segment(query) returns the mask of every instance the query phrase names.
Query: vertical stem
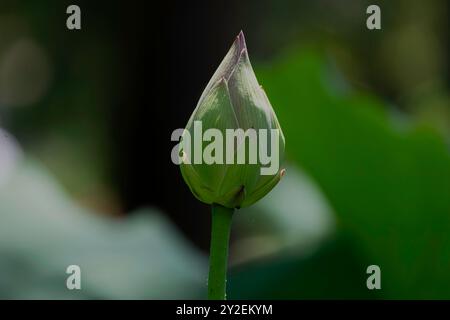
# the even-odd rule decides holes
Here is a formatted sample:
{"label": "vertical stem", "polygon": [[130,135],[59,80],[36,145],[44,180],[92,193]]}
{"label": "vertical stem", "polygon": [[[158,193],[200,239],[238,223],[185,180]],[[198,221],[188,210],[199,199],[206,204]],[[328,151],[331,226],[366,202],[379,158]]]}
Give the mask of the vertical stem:
{"label": "vertical stem", "polygon": [[213,203],[212,208],[212,226],[210,252],[210,261],[208,283],[208,299],[217,300],[226,300],[226,279],[228,256],[229,238],[233,212],[234,214],[234,209],[230,209]]}

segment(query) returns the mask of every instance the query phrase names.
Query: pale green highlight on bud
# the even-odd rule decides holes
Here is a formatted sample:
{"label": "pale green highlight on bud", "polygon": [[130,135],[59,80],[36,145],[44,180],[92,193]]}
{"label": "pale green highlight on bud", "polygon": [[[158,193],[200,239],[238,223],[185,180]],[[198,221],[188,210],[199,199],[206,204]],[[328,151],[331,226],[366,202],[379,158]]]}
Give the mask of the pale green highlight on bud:
{"label": "pale green highlight on bud", "polygon": [[[231,48],[209,82],[201,96],[197,106],[188,122],[180,147],[182,158],[190,161],[183,161],[180,166],[183,177],[193,193],[199,200],[208,204],[218,204],[230,208],[238,208],[251,205],[266,195],[280,180],[284,173],[284,169],[279,169],[279,163],[284,157],[285,140],[278,121],[270,103],[264,91],[259,84],[250,63],[243,33],[241,32],[236,39]],[[217,136],[226,137],[230,135],[231,130],[235,131],[241,129],[243,139],[218,139]],[[200,133],[197,126],[200,121],[204,133],[211,129],[205,140],[196,138]],[[199,156],[191,150],[204,149],[211,160],[202,161],[203,152]],[[252,145],[253,141],[251,131],[264,134],[259,134],[259,144]],[[275,173],[268,166],[271,159],[276,155],[276,161]],[[214,148],[214,144],[223,146],[224,154],[219,156],[213,152],[221,148]],[[255,163],[253,154],[248,151],[259,150],[260,160]],[[243,165],[238,151],[244,148],[245,162]],[[229,149],[229,143],[235,143],[235,148]],[[237,160],[231,163],[230,158]],[[189,148],[182,147],[189,144]],[[277,131],[276,135],[270,134]]]}

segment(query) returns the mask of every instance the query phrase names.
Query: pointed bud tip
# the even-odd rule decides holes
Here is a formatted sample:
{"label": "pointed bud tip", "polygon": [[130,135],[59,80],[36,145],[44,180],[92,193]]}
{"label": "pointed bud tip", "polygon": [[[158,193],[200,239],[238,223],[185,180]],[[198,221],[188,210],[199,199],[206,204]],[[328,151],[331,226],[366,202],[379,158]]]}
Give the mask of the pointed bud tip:
{"label": "pointed bud tip", "polygon": [[236,42],[238,45],[239,50],[240,54],[245,48],[246,50],[246,46],[245,37],[243,31],[241,30],[236,38]]}

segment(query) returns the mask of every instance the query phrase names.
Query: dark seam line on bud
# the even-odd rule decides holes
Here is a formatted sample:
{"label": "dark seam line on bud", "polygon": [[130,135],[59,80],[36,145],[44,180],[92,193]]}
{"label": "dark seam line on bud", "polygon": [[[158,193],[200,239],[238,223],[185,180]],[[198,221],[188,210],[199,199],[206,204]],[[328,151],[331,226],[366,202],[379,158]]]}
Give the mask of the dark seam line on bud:
{"label": "dark seam line on bud", "polygon": [[[241,61],[242,56],[245,50],[246,53],[248,51],[244,48],[245,49],[242,49],[238,56],[238,57],[235,64],[232,69],[228,76],[226,77],[227,79],[227,81],[229,81],[233,75],[239,65],[239,64]],[[251,65],[250,60],[248,58],[248,61],[251,67]]]}
{"label": "dark seam line on bud", "polygon": [[[243,185],[242,184],[239,190],[235,196],[236,197],[234,197],[236,201],[240,200],[241,198],[241,203],[242,203],[244,199],[242,199],[242,196],[245,195],[245,186]],[[239,205],[235,207],[238,209],[240,209],[240,205]]]}
{"label": "dark seam line on bud", "polygon": [[241,126],[239,122],[239,120],[235,111],[233,101],[231,96],[229,92],[229,90],[228,81],[225,82],[226,88],[227,89],[226,92],[227,96],[230,102],[232,111],[235,119],[236,120],[237,128],[241,128]]}

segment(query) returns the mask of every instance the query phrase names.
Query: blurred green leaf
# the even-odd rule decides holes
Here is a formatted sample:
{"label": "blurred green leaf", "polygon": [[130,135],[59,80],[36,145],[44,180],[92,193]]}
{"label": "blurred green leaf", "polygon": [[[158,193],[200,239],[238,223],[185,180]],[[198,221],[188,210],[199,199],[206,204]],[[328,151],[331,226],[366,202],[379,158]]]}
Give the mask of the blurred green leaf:
{"label": "blurred green leaf", "polygon": [[375,291],[369,291],[366,287],[366,272],[359,267],[366,262],[363,258],[358,256],[349,239],[339,238],[329,242],[314,254],[301,257],[280,254],[272,259],[267,259],[243,266],[232,271],[228,281],[228,295],[230,299],[358,299],[379,298],[379,293]]}
{"label": "blurred green leaf", "polygon": [[[352,93],[339,93],[332,82],[337,80],[330,73],[321,57],[313,52],[301,52],[293,51],[274,62],[257,70],[257,75],[265,88],[285,133],[288,158],[300,165],[318,182],[337,214],[341,230],[351,235],[359,249],[366,254],[371,264],[381,266],[383,295],[390,298],[450,298],[450,157],[448,149],[443,140],[432,128],[403,127],[390,118],[380,102],[369,96]],[[361,265],[359,269],[363,273],[368,265]]]}
{"label": "blurred green leaf", "polygon": [[[189,245],[167,219],[154,209],[141,210],[127,219],[114,219],[100,216],[75,204],[48,173],[33,160],[17,161],[14,171],[10,165],[8,173],[0,183],[0,298],[7,299],[172,299],[182,298],[187,299],[202,297],[206,289],[207,260],[202,255]],[[73,264],[81,267],[81,290],[68,290],[66,286],[66,268]],[[0,155],[6,150],[0,146]],[[0,172],[7,167],[0,167]]]}

